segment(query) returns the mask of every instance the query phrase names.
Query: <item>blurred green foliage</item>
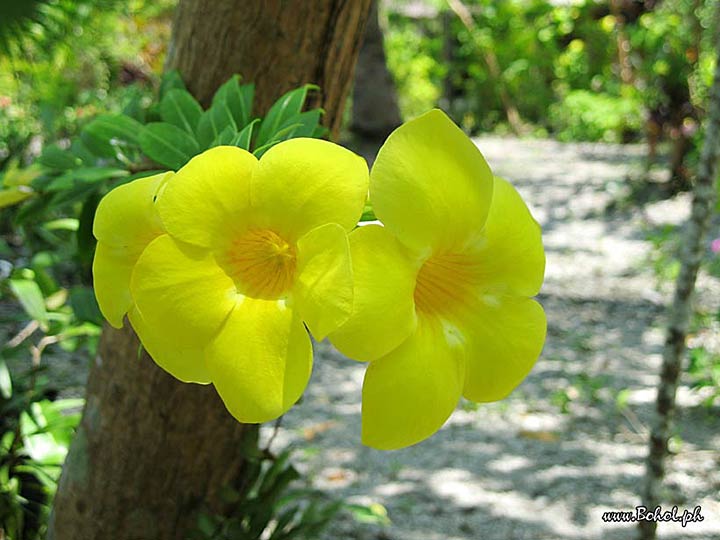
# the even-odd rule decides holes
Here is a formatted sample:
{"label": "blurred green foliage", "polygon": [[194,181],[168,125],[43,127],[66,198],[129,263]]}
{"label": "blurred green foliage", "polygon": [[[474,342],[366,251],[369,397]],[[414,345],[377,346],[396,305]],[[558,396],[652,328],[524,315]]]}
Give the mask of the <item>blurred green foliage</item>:
{"label": "blurred green foliage", "polygon": [[0,20],[8,9],[21,4],[34,7],[34,15],[22,23],[6,19],[0,21],[0,42],[8,42],[7,46],[0,48],[0,170],[11,155],[26,162],[36,156],[43,144],[76,134],[81,126],[100,111],[118,110],[127,102],[140,96],[150,101],[153,92],[152,85],[160,70],[169,35],[169,25],[175,0],[121,2],[117,0],[60,0],[17,2],[13,0],[4,0],[0,5]]}
{"label": "blurred green foliage", "polygon": [[635,138],[642,128],[644,117],[642,107],[642,102],[631,87],[628,97],[618,97],[603,93],[598,94],[585,90],[571,90],[561,102],[550,105],[548,120],[557,138],[562,141],[583,141],[626,142]]}
{"label": "blurred green foliage", "polygon": [[79,409],[82,405],[82,400],[74,399],[55,400],[42,367],[36,366],[13,378],[8,370],[4,360],[0,357],[0,530],[8,540],[36,540],[45,536],[50,506],[60,473],[72,436],[80,418]]}
{"label": "blurred green foliage", "polygon": [[[527,132],[552,133],[562,140],[626,142],[642,138],[647,117],[659,124],[659,129],[692,131],[703,106],[713,69],[713,2],[698,0],[575,0],[571,2],[551,2],[547,0],[462,0],[473,20],[470,29],[444,0],[395,0],[386,4],[386,46],[389,67],[396,78],[402,113],[410,118],[440,103],[468,132],[506,130],[508,104],[517,109]],[[497,63],[499,74],[494,74],[489,64]]]}

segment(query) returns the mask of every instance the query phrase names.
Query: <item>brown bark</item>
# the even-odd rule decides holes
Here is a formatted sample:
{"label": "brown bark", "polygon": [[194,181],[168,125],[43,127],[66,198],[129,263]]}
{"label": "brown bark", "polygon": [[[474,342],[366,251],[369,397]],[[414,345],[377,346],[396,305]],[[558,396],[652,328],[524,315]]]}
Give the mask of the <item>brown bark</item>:
{"label": "brown bark", "polygon": [[387,67],[382,30],[379,23],[378,0],[373,0],[365,35],[358,59],[353,96],[353,104],[351,130],[362,137],[372,140],[383,140],[397,127],[401,124],[401,118],[394,81]]}
{"label": "brown bark", "polygon": [[264,0],[218,0],[214,1],[186,0],[178,5],[174,23],[174,38],[168,53],[167,66],[183,72],[189,89],[203,105],[208,105],[216,88],[233,74],[240,73],[244,80],[256,83],[256,114],[263,112],[284,92],[306,83],[313,83],[321,86],[321,94],[313,98],[329,112],[323,121],[336,137],[342,120],[342,112],[349,90],[347,82],[351,77],[362,40],[371,0]]}
{"label": "brown bark", "polygon": [[[692,301],[697,276],[704,253],[704,242],[715,202],[717,190],[715,185],[720,151],[720,42],[717,48],[717,63],[713,84],[710,91],[708,112],[705,136],[696,182],[693,188],[693,198],[691,215],[686,228],[681,259],[681,269],[677,279],[674,299],[669,311],[669,321],[663,352],[663,362],[656,404],[656,419],[650,436],[646,478],[643,494],[643,504],[652,512],[661,502],[661,489],[665,471],[665,459],[668,453],[668,443],[676,406],[675,399],[685,351],[685,343],[692,312]],[[639,521],[639,539],[644,540],[655,540],[657,523],[648,521]]]}
{"label": "brown bark", "polygon": [[[91,368],[83,417],[64,468],[55,501],[48,539],[53,540],[180,540],[195,521],[195,512],[204,505],[221,514],[220,489],[230,482],[243,482],[243,445],[256,446],[257,427],[238,424],[225,409],[212,387],[180,383],[156,366],[146,354],[138,355],[138,340],[129,328],[119,331],[105,327],[97,357]],[[319,0],[315,1],[231,0],[181,0],[177,10],[168,67],[179,69],[190,90],[206,105],[217,87],[236,72],[257,84],[255,114],[262,114],[284,91],[310,81],[324,87],[318,103],[326,109],[326,123],[337,131],[371,0]]]}
{"label": "brown bark", "polygon": [[241,444],[250,444],[257,435],[257,427],[238,424],[226,411],[213,387],[180,383],[156,366],[146,354],[138,355],[139,342],[129,327],[119,331],[106,327],[88,382],[83,419],[66,462],[55,502],[50,537],[58,540],[121,538],[128,540],[181,538],[179,533],[192,524],[199,503],[205,503],[218,513],[222,510],[217,499],[218,489],[241,473],[243,460]]}
{"label": "brown bark", "polygon": [[631,85],[634,81],[634,74],[630,57],[631,44],[626,31],[625,22],[625,16],[622,9],[621,0],[611,0],[610,5],[611,12],[615,19],[615,29],[619,69],[621,80],[624,84]]}

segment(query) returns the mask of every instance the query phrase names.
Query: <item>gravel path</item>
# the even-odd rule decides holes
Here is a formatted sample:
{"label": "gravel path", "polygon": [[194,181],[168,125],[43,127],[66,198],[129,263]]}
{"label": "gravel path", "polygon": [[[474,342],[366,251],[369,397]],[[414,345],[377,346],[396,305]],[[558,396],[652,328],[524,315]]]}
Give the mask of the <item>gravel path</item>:
{"label": "gravel path", "polygon": [[[505,402],[484,405],[462,404],[439,434],[414,447],[394,452],[375,451],[360,445],[360,397],[364,366],[344,358],[327,343],[318,344],[314,374],[303,402],[285,416],[272,445],[274,451],[292,445],[299,467],[309,474],[316,486],[332,494],[365,504],[379,503],[387,509],[390,525],[360,524],[345,516],[326,534],[325,539],[400,540],[611,539],[634,538],[634,526],[602,523],[603,511],[634,509],[642,481],[647,432],[652,416],[662,340],[662,307],[672,289],[671,283],[659,289],[647,262],[651,246],[646,233],[667,223],[679,223],[689,214],[687,196],[629,211],[605,211],[610,203],[621,198],[627,185],[626,177],[641,169],[643,150],[640,146],[585,145],[482,137],[477,142],[496,173],[511,180],[523,194],[543,227],[547,256],[547,278],[540,297],[549,318],[548,338],[542,357],[528,379]],[[683,528],[678,524],[659,524],[660,539],[720,539],[720,414],[699,405],[702,396],[681,386],[677,452],[670,466],[665,505],[691,509],[701,504],[704,521]],[[717,308],[720,298],[717,282],[703,275],[701,301],[706,307]],[[274,429],[269,425],[262,430],[266,441]]]}

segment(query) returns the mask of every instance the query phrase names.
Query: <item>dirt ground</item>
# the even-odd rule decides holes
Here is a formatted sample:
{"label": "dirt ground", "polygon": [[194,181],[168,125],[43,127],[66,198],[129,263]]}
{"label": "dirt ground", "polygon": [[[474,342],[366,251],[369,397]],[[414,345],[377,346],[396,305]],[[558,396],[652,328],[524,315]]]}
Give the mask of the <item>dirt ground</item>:
{"label": "dirt ground", "polygon": [[[276,451],[291,444],[300,467],[312,477],[314,484],[329,493],[365,504],[379,503],[387,509],[390,525],[360,524],[345,516],[324,537],[328,539],[389,540],[632,539],[635,526],[603,523],[602,512],[634,509],[643,477],[647,431],[652,419],[663,335],[663,306],[672,291],[671,282],[660,288],[647,262],[651,247],[646,234],[666,223],[681,223],[689,213],[689,199],[684,197],[631,210],[607,210],[611,202],[623,199],[628,177],[642,171],[642,146],[591,145],[492,138],[476,140],[496,174],[511,180],[525,197],[543,228],[547,257],[546,281],[539,298],[548,314],[549,328],[545,350],[529,378],[504,402],[484,405],[462,404],[439,434],[413,447],[395,452],[380,452],[360,445],[360,398],[364,366],[344,358],[327,343],[317,345],[315,369],[304,401],[285,416],[271,447]],[[680,414],[673,448],[677,453],[670,462],[665,505],[691,509],[700,504],[704,521],[686,525],[660,523],[660,539],[720,539],[720,413],[699,405],[703,396],[683,385],[679,392]],[[702,275],[699,295],[704,306],[716,309],[720,300],[718,282]],[[268,425],[263,432],[266,441],[274,430]]]}

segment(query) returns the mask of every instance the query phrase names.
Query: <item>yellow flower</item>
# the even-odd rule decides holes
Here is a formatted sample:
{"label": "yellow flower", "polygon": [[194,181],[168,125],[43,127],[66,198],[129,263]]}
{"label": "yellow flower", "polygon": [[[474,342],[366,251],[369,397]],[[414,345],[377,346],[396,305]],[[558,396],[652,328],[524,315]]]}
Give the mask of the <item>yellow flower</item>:
{"label": "yellow flower", "polygon": [[462,396],[473,401],[494,401],[506,397],[528,374],[542,349],[547,326],[542,306],[530,298],[538,293],[543,280],[545,261],[540,228],[513,187],[503,179],[495,178],[475,145],[439,110],[434,110],[398,128],[382,146],[370,175],[370,200],[383,226],[367,225],[349,234],[354,276],[354,304],[351,318],[329,338],[348,357],[369,362],[363,385],[362,434],[364,444],[381,449],[403,448],[429,437],[443,425]]}
{"label": "yellow flower", "polygon": [[365,161],[351,152],[329,142],[313,139],[295,139],[275,145],[259,160],[239,147],[215,147],[194,158],[177,172],[138,180],[111,191],[99,205],[94,230],[98,243],[94,269],[96,295],[103,314],[113,326],[120,327],[126,312],[143,345],[159,366],[184,382],[213,383],[229,411],[241,422],[253,423],[274,419],[290,408],[304,391],[312,366],[312,348],[305,324],[318,341],[345,322],[352,308],[352,275],[347,234],[360,217],[368,191],[368,171]]}

